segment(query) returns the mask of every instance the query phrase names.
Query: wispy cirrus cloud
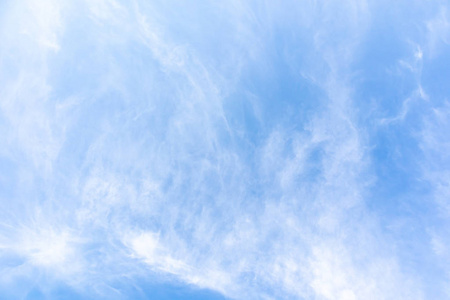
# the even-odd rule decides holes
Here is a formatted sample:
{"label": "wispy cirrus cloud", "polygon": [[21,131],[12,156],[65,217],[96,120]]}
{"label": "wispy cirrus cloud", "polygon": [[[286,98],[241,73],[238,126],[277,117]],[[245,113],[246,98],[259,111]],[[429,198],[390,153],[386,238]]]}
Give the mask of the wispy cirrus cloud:
{"label": "wispy cirrus cloud", "polygon": [[[429,67],[440,60],[437,34],[445,29],[445,5],[432,5],[438,19],[430,19],[431,12],[414,14],[414,19],[426,34],[415,37],[383,9],[389,4],[367,1],[283,3],[228,2],[219,4],[97,0],[75,3],[71,1],[7,3],[2,24],[0,54],[0,129],[4,138],[0,151],[0,197],[1,201],[0,260],[6,271],[2,273],[0,286],[6,296],[31,297],[36,293],[51,298],[60,285],[71,290],[74,297],[127,298],[134,289],[143,299],[142,281],[209,289],[234,299],[426,299],[430,295],[449,295],[442,284],[434,294],[424,271],[426,259],[410,264],[409,259],[434,248],[433,266],[447,260],[447,242],[442,225],[427,223],[426,244],[404,228],[419,221],[420,209],[409,211],[426,192],[415,190],[409,193],[395,181],[414,181],[416,176],[428,182],[440,208],[445,207],[445,151],[432,154],[445,148],[445,110],[434,109],[438,93],[427,76],[436,72]],[[390,53],[382,35],[403,46],[401,53]],[[386,77],[406,83],[404,89],[388,85]],[[382,18],[392,25],[393,33],[382,27]],[[406,195],[411,197],[404,210],[400,203]],[[428,119],[418,116],[418,110],[429,111]],[[398,174],[390,184],[384,173]],[[422,134],[410,136],[411,128],[419,128]],[[402,173],[402,167],[412,171],[409,176]],[[421,164],[413,162],[414,157],[422,157]],[[371,101],[376,103],[366,115]],[[434,161],[443,156],[444,164]],[[408,156],[407,147],[416,152]],[[440,271],[433,274],[441,281]]]}

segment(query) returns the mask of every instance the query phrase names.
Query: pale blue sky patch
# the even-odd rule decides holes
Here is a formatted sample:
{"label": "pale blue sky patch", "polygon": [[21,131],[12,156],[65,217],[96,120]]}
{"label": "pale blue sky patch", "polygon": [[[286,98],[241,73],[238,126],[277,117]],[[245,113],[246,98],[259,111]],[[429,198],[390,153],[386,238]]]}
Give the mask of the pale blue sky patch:
{"label": "pale blue sky patch", "polygon": [[25,0],[0,2],[0,298],[48,299],[449,299],[450,261],[450,157],[449,88],[450,6],[444,1],[282,1],[245,1],[205,2],[92,0],[88,1]]}

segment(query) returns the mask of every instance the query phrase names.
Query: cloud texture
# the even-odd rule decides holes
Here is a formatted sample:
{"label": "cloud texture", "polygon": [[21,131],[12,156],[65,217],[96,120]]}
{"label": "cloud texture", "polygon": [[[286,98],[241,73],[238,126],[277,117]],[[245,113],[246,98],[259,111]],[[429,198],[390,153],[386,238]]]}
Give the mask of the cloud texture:
{"label": "cloud texture", "polygon": [[[209,2],[88,0],[6,1],[0,4],[0,226],[0,296],[8,298],[41,299],[58,297],[104,299],[191,299],[377,299],[450,299],[450,234],[450,133],[450,84],[450,6],[444,1],[301,1],[239,1]],[[188,287],[177,294],[160,292],[165,285],[170,290]]]}

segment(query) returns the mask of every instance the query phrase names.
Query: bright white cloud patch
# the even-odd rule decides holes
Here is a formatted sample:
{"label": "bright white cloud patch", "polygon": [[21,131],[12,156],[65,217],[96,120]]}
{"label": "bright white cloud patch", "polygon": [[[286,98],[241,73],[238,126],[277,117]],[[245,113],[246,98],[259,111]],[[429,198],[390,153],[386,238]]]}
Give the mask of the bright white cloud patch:
{"label": "bright white cloud patch", "polygon": [[288,1],[284,2],[226,1],[221,3],[161,1],[30,1],[0,3],[0,265],[0,298],[144,299],[152,298],[206,299],[450,299],[449,182],[449,46],[448,6],[445,2],[331,1]]}

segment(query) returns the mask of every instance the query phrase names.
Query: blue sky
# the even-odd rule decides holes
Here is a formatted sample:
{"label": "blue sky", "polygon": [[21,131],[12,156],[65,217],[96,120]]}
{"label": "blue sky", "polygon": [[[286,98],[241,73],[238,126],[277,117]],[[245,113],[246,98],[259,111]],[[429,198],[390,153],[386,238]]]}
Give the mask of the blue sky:
{"label": "blue sky", "polygon": [[450,4],[446,1],[307,1],[237,1],[3,0],[0,7],[0,299],[358,299],[450,299]]}

